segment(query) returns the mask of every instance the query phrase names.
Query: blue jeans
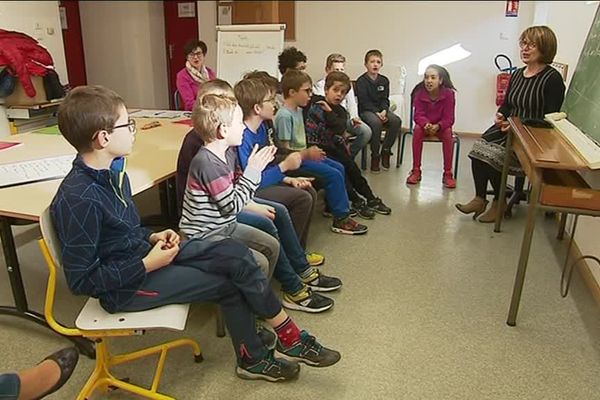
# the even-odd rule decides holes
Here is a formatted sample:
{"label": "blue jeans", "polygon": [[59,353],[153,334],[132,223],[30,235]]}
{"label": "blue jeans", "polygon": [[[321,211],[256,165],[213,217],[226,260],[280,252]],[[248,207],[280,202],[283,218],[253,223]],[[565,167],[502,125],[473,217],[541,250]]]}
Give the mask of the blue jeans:
{"label": "blue jeans", "polygon": [[15,373],[2,373],[0,376],[0,400],[17,400],[20,392],[20,380],[19,376]]}
{"label": "blue jeans", "polygon": [[225,239],[216,242],[194,239],[183,242],[179,252],[172,264],[147,274],[145,281],[132,300],[119,311],[142,311],[170,304],[199,303],[217,303],[221,306],[226,324],[234,346],[238,360],[249,355],[251,359],[261,359],[266,354],[266,350],[256,333],[256,316],[268,319],[277,315],[281,310],[281,303],[273,291],[264,273],[260,270],[247,246],[233,239]]}
{"label": "blue jeans", "polygon": [[350,147],[351,157],[353,160],[356,156],[369,142],[372,136],[372,131],[370,127],[363,121],[359,124],[355,126],[352,122],[352,118],[348,118],[347,123],[346,131],[351,135],[356,137],[354,141],[351,142]]}
{"label": "blue jeans", "polygon": [[291,294],[295,294],[303,288],[303,284],[299,276],[310,268],[303,249],[296,233],[289,214],[285,206],[279,203],[257,198],[253,199],[258,203],[271,206],[276,210],[274,222],[266,217],[250,212],[244,211],[237,215],[238,222],[243,224],[252,226],[265,232],[277,239],[281,245],[279,255],[273,275],[280,283],[284,291]]}
{"label": "blue jeans", "polygon": [[297,170],[300,175],[305,171],[311,176],[315,176],[319,178],[323,181],[325,188],[327,205],[335,218],[342,218],[347,216],[349,212],[349,201],[345,184],[345,171],[342,164],[329,158],[326,158],[322,161],[316,161],[306,160],[302,162],[300,169]]}

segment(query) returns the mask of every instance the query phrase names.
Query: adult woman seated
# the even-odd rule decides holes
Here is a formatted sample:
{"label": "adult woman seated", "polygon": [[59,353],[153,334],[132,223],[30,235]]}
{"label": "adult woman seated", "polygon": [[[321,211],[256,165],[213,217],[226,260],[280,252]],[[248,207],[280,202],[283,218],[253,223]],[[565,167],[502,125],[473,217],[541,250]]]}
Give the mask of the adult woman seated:
{"label": "adult woman seated", "polygon": [[[561,74],[551,66],[557,50],[557,39],[552,30],[545,26],[534,26],[526,29],[519,37],[520,57],[525,66],[516,70],[511,78],[504,102],[497,112],[495,118],[495,124],[486,130],[481,139],[475,143],[470,154],[476,196],[467,204],[456,204],[456,208],[464,214],[474,214],[473,219],[482,214],[478,221],[485,223],[494,223],[498,207],[504,207],[507,199],[499,199],[501,174],[506,152],[506,135],[510,127],[507,117],[517,117],[531,119],[543,119],[545,114],[559,111],[564,99],[565,87]],[[518,176],[525,176],[513,152],[509,173]],[[494,191],[494,199],[491,207],[486,211],[487,203],[486,196],[488,181],[492,184]]]}
{"label": "adult woman seated", "polygon": [[185,67],[177,73],[176,85],[184,104],[184,110],[188,111],[192,111],[200,85],[208,81],[215,79],[216,75],[215,71],[204,65],[207,48],[206,44],[202,41],[196,39],[192,39],[185,44],[184,49],[186,59],[186,63]]}

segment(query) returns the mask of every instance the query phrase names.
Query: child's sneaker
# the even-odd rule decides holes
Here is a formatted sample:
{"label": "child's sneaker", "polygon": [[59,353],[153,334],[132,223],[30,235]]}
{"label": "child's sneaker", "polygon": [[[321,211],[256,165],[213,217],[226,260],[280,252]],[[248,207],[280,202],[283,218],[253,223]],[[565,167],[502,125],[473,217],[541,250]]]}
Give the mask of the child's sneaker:
{"label": "child's sneaker", "polygon": [[410,174],[406,181],[407,184],[416,184],[420,182],[422,177],[420,169],[413,169]]}
{"label": "child's sneaker", "polygon": [[375,199],[368,201],[367,205],[375,212],[380,214],[387,215],[391,214],[392,210],[387,206],[386,206],[380,198],[375,198]]}
{"label": "child's sneaker", "polygon": [[341,218],[335,218],[332,225],[331,230],[336,233],[346,234],[353,235],[359,235],[367,233],[368,227],[364,225],[358,223],[353,219],[349,216]]}
{"label": "child's sneaker", "polygon": [[[367,203],[361,200],[362,201],[353,202],[352,204],[352,208],[357,211],[357,215],[362,218],[365,219],[374,219],[375,215],[375,211],[370,208],[367,204]],[[351,213],[350,216],[354,216]]]}
{"label": "child's sneaker", "polygon": [[342,284],[341,280],[337,278],[333,277],[328,277],[323,274],[318,270],[313,268],[312,273],[306,278],[302,278],[303,282],[313,291],[318,292],[327,292],[334,291],[341,288]]}
{"label": "child's sneaker", "polygon": [[255,380],[260,379],[266,380],[272,382],[291,380],[297,378],[300,370],[298,363],[284,359],[274,357],[274,350],[269,350],[265,357],[257,362],[252,364],[246,362],[242,360],[236,368],[236,372],[237,376],[243,379]]}
{"label": "child's sneaker", "polygon": [[456,182],[451,171],[449,172],[445,172],[443,175],[443,185],[447,188],[448,188],[452,189],[456,187]]}
{"label": "child's sneaker", "polygon": [[329,298],[313,292],[308,287],[304,287],[298,294],[290,294],[286,292],[283,292],[282,299],[282,304],[285,308],[312,313],[318,313],[323,312],[333,307],[334,301]]}
{"label": "child's sneaker", "polygon": [[[327,208],[323,210],[322,215],[327,218],[329,218],[333,217],[333,215],[329,209]],[[351,217],[355,217],[358,215],[358,211],[353,207],[350,207],[349,212],[349,216]]]}
{"label": "child's sneaker", "polygon": [[325,261],[325,257],[321,254],[316,252],[307,252],[306,255],[307,260],[310,266],[314,266],[313,267],[322,265]]}
{"label": "child's sneaker", "polygon": [[275,352],[278,356],[291,361],[301,362],[311,366],[320,367],[325,367],[330,366],[336,363],[340,360],[341,356],[339,352],[324,347],[317,342],[315,337],[303,330],[300,334],[300,341],[288,348],[284,348],[280,341],[278,339]]}

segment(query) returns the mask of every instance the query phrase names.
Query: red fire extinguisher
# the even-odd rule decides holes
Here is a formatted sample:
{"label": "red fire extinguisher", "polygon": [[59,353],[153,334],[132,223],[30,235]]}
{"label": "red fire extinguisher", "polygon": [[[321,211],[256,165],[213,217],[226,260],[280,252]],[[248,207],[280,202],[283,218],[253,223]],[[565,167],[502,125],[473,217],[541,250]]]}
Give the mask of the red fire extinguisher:
{"label": "red fire extinguisher", "polygon": [[[504,100],[512,74],[516,69],[516,67],[513,67],[512,62],[509,57],[503,54],[500,54],[495,57],[494,62],[496,66],[500,72],[496,78],[496,105],[499,106],[504,102]],[[499,59],[503,59],[507,62],[508,66],[503,68],[499,65]]]}

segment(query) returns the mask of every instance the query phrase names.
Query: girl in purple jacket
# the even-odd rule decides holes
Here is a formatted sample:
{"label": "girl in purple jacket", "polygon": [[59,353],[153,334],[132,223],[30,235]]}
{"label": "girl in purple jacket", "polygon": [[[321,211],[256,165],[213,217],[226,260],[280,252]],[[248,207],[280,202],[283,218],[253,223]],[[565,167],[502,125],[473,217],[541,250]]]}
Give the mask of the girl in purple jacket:
{"label": "girl in purple jacket", "polygon": [[407,184],[417,184],[421,179],[421,162],[423,143],[425,136],[437,136],[442,143],[444,164],[443,185],[448,188],[456,188],[456,182],[452,173],[453,140],[452,127],[455,120],[455,88],[445,67],[433,64],[428,66],[425,72],[423,81],[414,88],[411,94],[411,102],[414,108],[413,151],[413,168],[407,180]]}

